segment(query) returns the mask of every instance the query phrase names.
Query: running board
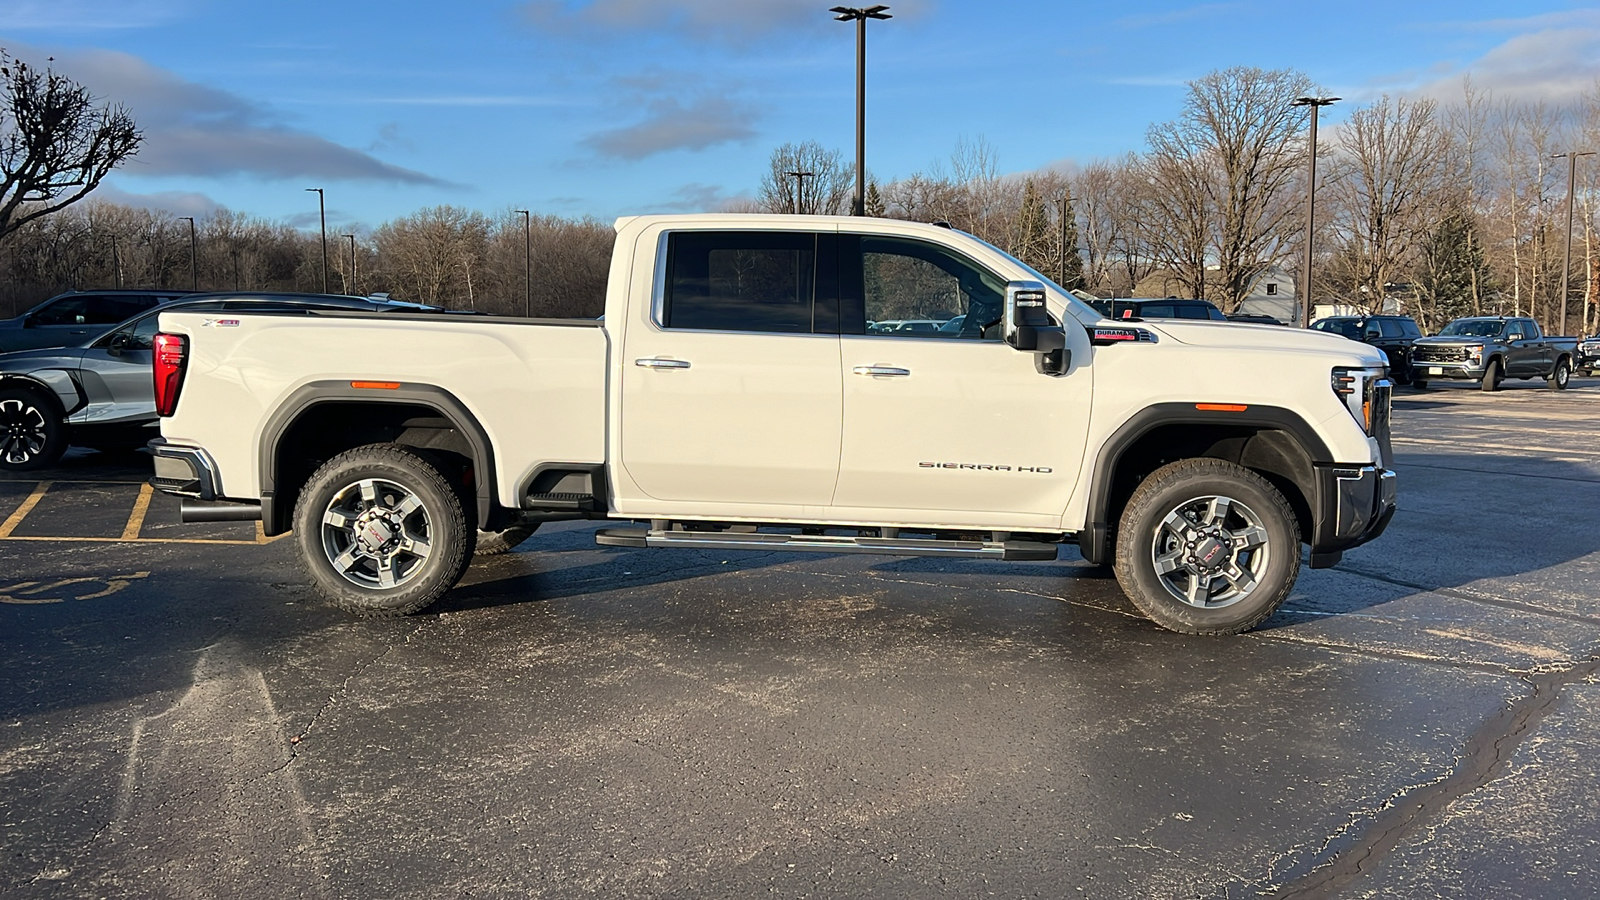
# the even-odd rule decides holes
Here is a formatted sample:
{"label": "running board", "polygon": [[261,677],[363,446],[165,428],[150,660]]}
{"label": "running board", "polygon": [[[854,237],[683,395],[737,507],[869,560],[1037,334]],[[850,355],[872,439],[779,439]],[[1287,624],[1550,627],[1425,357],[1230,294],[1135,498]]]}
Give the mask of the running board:
{"label": "running board", "polygon": [[597,531],[596,543],[603,546],[699,549],[743,550],[785,552],[857,553],[887,555],[968,558],[1021,561],[1048,561],[1057,559],[1057,544],[1025,541],[969,541],[792,534],[731,533],[610,528]]}

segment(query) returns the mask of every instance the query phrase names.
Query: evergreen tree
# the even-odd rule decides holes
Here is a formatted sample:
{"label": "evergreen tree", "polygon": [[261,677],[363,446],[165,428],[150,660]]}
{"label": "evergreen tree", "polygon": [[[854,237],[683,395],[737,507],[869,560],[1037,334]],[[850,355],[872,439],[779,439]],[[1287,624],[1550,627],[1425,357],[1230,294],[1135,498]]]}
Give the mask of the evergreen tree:
{"label": "evergreen tree", "polygon": [[1430,329],[1458,317],[1474,313],[1474,288],[1487,294],[1492,281],[1492,275],[1469,213],[1457,210],[1446,215],[1422,245],[1415,281],[1420,317]]}
{"label": "evergreen tree", "polygon": [[877,182],[873,180],[869,180],[866,191],[864,206],[865,215],[869,217],[883,218],[888,216],[886,205],[880,194]]}
{"label": "evergreen tree", "polygon": [[1025,183],[1022,205],[1012,230],[1012,253],[1027,264],[1043,272],[1050,271],[1053,246],[1050,221],[1043,202],[1031,177]]}
{"label": "evergreen tree", "polygon": [[1059,284],[1068,290],[1084,290],[1088,286],[1084,273],[1084,265],[1079,246],[1079,237],[1074,209],[1070,194],[1064,193],[1059,211],[1062,227],[1058,229],[1057,262],[1055,274]]}

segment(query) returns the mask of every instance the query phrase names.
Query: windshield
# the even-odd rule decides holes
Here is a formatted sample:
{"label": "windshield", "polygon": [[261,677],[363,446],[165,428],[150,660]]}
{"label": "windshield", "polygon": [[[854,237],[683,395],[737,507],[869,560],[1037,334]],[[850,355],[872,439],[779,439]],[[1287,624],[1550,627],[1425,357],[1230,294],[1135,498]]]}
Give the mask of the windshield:
{"label": "windshield", "polygon": [[1439,336],[1458,336],[1491,337],[1500,335],[1504,328],[1504,322],[1500,320],[1484,320],[1465,319],[1452,322],[1439,332]]}

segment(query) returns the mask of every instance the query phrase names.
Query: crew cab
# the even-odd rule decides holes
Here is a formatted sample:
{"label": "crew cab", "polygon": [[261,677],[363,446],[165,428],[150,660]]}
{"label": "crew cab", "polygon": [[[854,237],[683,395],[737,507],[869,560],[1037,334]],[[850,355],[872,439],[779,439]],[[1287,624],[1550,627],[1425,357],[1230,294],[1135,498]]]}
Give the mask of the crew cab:
{"label": "crew cab", "polygon": [[1570,380],[1577,351],[1576,338],[1546,336],[1532,317],[1461,317],[1451,322],[1436,335],[1414,340],[1411,351],[1413,387],[1425,388],[1430,380],[1445,379],[1477,381],[1483,391],[1497,391],[1505,378],[1545,378],[1551,390],[1565,390]]}
{"label": "crew cab", "polygon": [[[1188,633],[1234,633],[1259,625],[1287,598],[1308,545],[1310,566],[1323,567],[1383,531],[1396,506],[1388,436],[1391,384],[1380,352],[1333,335],[1203,321],[1110,321],[1015,258],[961,231],[909,222],[844,217],[699,215],[620,218],[602,319],[541,320],[323,311],[307,316],[162,314],[154,374],[162,437],[152,443],[156,488],[181,497],[184,520],[259,519],[268,536],[292,531],[310,578],[332,602],[364,615],[402,615],[423,609],[454,586],[472,559],[475,530],[522,536],[543,521],[577,518],[614,520],[595,534],[603,546],[922,555],[1002,560],[1053,560],[1068,542],[1091,564],[1110,565],[1133,602],[1157,624]],[[872,332],[868,322],[959,318],[956,330]]]}

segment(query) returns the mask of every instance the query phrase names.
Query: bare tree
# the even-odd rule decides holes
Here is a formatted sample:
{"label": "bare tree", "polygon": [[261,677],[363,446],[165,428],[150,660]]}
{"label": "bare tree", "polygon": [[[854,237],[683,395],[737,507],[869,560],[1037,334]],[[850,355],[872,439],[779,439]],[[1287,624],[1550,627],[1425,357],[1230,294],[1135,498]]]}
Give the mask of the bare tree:
{"label": "bare tree", "polygon": [[136,152],[144,138],[131,117],[121,106],[99,106],[84,86],[48,68],[43,72],[0,49],[0,242],[25,223],[69,206],[94,190],[108,173]]}
{"label": "bare tree", "polygon": [[[1217,302],[1226,312],[1236,309],[1265,268],[1283,257],[1297,226],[1299,192],[1294,190],[1305,157],[1304,108],[1290,105],[1294,99],[1315,90],[1307,76],[1295,71],[1236,67],[1214,72],[1192,82],[1180,119],[1149,129],[1150,158],[1147,170],[1157,194],[1149,199],[1174,237],[1164,240],[1164,255],[1198,296],[1204,293],[1206,259],[1216,265]],[[1209,246],[1202,255],[1192,246],[1199,233],[1206,232]]]}
{"label": "bare tree", "polygon": [[844,165],[839,151],[825,149],[817,141],[806,141],[798,144],[787,143],[774,150],[769,160],[769,170],[763,176],[757,201],[765,212],[805,214],[842,214],[847,212],[853,189],[854,168]]}
{"label": "bare tree", "polygon": [[[1431,100],[1393,100],[1385,95],[1379,102],[1352,112],[1342,133],[1328,189],[1335,201],[1332,228],[1343,251],[1336,256],[1344,268],[1343,281],[1370,312],[1379,313],[1392,283],[1399,281],[1421,242],[1434,231],[1442,213],[1430,200],[1443,194],[1446,136],[1436,116],[1436,103]],[[1461,217],[1458,227],[1471,227],[1471,216]]]}

